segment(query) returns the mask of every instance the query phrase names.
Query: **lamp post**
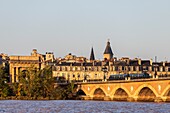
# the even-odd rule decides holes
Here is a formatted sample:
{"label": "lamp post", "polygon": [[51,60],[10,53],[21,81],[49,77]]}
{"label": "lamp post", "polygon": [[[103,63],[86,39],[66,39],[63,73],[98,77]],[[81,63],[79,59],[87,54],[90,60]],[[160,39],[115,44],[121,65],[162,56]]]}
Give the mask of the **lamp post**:
{"label": "lamp post", "polygon": [[102,69],[102,70],[104,73],[103,80],[106,81],[106,79],[107,67],[105,65]]}

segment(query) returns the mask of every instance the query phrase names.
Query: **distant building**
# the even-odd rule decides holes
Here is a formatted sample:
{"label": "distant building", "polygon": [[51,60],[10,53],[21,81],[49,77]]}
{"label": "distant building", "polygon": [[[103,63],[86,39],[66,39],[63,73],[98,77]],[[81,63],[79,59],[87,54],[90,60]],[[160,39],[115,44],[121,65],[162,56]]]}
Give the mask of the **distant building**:
{"label": "distant building", "polygon": [[143,60],[139,58],[131,59],[127,57],[123,57],[119,59],[114,56],[111,46],[110,41],[108,41],[105,48],[103,55],[103,60],[99,60],[95,59],[95,56],[93,47],[91,48],[90,57],[88,60],[87,58],[82,56],[78,57],[70,53],[63,58],[54,59],[54,54],[51,52],[46,52],[46,55],[40,54],[34,48],[30,56],[13,56],[7,57],[9,56],[0,54],[0,64],[8,64],[9,61],[9,70],[11,78],[11,82],[18,82],[18,77],[20,73],[21,72],[26,70],[32,66],[33,66],[38,69],[42,69],[46,66],[48,65],[53,66],[53,76],[58,78],[59,77],[65,78],[67,80],[99,80],[108,79],[110,75],[131,74],[136,74],[147,73],[152,77],[166,76],[170,76],[170,62],[153,62],[151,58],[151,60]]}
{"label": "distant building", "polygon": [[95,57],[93,47],[92,47],[90,56],[90,60],[93,61],[95,60]]}
{"label": "distant building", "polygon": [[0,56],[0,65],[1,65],[5,66],[3,67],[8,66],[8,64],[9,58],[7,54],[1,53]]}
{"label": "distant building", "polygon": [[66,56],[66,57],[62,59],[63,58],[58,59],[58,60],[54,67],[53,74],[54,77],[63,77],[67,80],[82,80],[86,79],[91,80],[100,80],[104,79],[104,75],[106,74],[106,79],[109,78],[110,75],[115,74],[134,74],[147,73],[151,76],[153,77],[154,75],[161,76],[170,76],[170,63],[168,62],[154,62],[151,60],[144,60],[137,58],[133,59],[127,58],[129,57],[124,57],[120,59],[118,59],[115,57],[113,57],[113,52],[109,41],[108,40],[103,56],[104,60],[95,60],[93,47],[91,50],[90,58],[88,59],[82,57],[80,61],[79,57],[77,57],[74,55],[70,54]]}
{"label": "distant building", "polygon": [[46,53],[46,55],[39,54],[36,49],[33,49],[32,54],[31,52],[31,56],[10,56],[9,59],[10,71],[9,69],[11,77],[11,82],[18,82],[18,77],[19,73],[26,70],[31,67],[31,66],[36,68],[38,69],[42,69],[47,65],[53,65],[54,59],[55,61],[53,53],[49,52]]}
{"label": "distant building", "polygon": [[108,40],[107,45],[104,52],[103,57],[105,60],[111,60],[112,59],[114,54],[113,54],[110,43]]}

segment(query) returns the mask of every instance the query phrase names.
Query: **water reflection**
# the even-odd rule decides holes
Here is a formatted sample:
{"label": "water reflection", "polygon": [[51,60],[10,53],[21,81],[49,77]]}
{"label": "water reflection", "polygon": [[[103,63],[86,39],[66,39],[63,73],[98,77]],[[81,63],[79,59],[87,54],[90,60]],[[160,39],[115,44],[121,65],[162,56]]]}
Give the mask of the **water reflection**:
{"label": "water reflection", "polygon": [[27,101],[7,100],[5,101],[0,101],[0,113],[36,113],[34,112],[41,113],[166,113],[170,112],[170,103],[151,103],[129,102],[115,102],[107,101],[109,102],[103,101],[67,101],[69,100],[63,101]]}

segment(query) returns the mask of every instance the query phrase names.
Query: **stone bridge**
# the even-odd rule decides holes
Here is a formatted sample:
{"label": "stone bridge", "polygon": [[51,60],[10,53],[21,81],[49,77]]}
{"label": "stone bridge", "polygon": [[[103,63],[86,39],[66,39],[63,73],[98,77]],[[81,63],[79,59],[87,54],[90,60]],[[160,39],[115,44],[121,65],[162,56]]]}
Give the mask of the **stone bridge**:
{"label": "stone bridge", "polygon": [[170,78],[159,78],[155,79],[149,79],[131,80],[114,81],[92,82],[76,83],[78,87],[77,88],[77,96],[78,94],[80,98],[86,100],[113,100],[132,101],[146,101],[165,102],[170,101]]}

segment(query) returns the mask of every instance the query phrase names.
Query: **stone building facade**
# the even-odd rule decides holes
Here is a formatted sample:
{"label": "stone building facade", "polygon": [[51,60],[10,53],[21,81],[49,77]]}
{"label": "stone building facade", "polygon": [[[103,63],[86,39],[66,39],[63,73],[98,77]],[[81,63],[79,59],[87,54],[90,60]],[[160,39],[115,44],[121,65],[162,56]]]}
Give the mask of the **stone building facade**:
{"label": "stone building facade", "polygon": [[[18,79],[19,73],[33,66],[38,69],[42,69],[46,66],[48,65],[53,66],[53,76],[59,78],[57,77],[62,77],[69,81],[70,80],[77,80],[81,81],[86,80],[99,80],[108,79],[110,75],[131,74],[136,74],[147,73],[152,77],[159,77],[170,76],[170,62],[154,62],[151,60],[143,60],[138,58],[132,59],[125,57],[118,59],[117,58],[112,55],[114,55],[111,46],[110,42],[108,41],[105,49],[103,55],[103,60],[96,60],[93,48],[93,46],[91,50],[90,58],[88,59],[84,57],[78,57],[70,53],[63,58],[54,59],[54,54],[51,52],[47,52],[44,56],[43,54],[39,54],[36,49],[33,49],[31,55],[25,56],[9,56],[7,60],[5,60],[9,62],[9,70],[10,74],[11,82],[18,82]],[[2,63],[2,54],[0,58],[0,63]]]}
{"label": "stone building facade", "polygon": [[137,58],[134,59],[126,58],[117,59],[116,57],[113,57],[113,54],[110,43],[108,40],[103,56],[103,60],[95,60],[93,47],[91,53],[90,58],[89,60],[85,58],[80,58],[70,54],[66,56],[66,57],[62,59],[58,59],[58,60],[54,67],[53,74],[54,77],[63,77],[67,80],[84,80],[85,78],[88,80],[103,80],[105,75],[106,79],[108,79],[110,75],[128,74],[135,74],[148,73],[151,77],[166,76],[170,76],[170,62],[154,62],[151,60],[144,60]]}
{"label": "stone building facade", "polygon": [[20,72],[24,71],[31,67],[34,67],[38,69],[42,69],[47,65],[53,65],[54,60],[55,61],[53,53],[49,52],[46,53],[46,55],[39,54],[36,49],[33,49],[33,50],[30,56],[10,56],[9,59],[10,59],[9,62],[9,66],[10,66],[9,70],[10,74],[11,82],[18,82],[18,77]]}
{"label": "stone building facade", "polygon": [[1,53],[0,56],[0,65],[3,65],[4,67],[8,66],[8,64],[9,58],[7,54]]}

